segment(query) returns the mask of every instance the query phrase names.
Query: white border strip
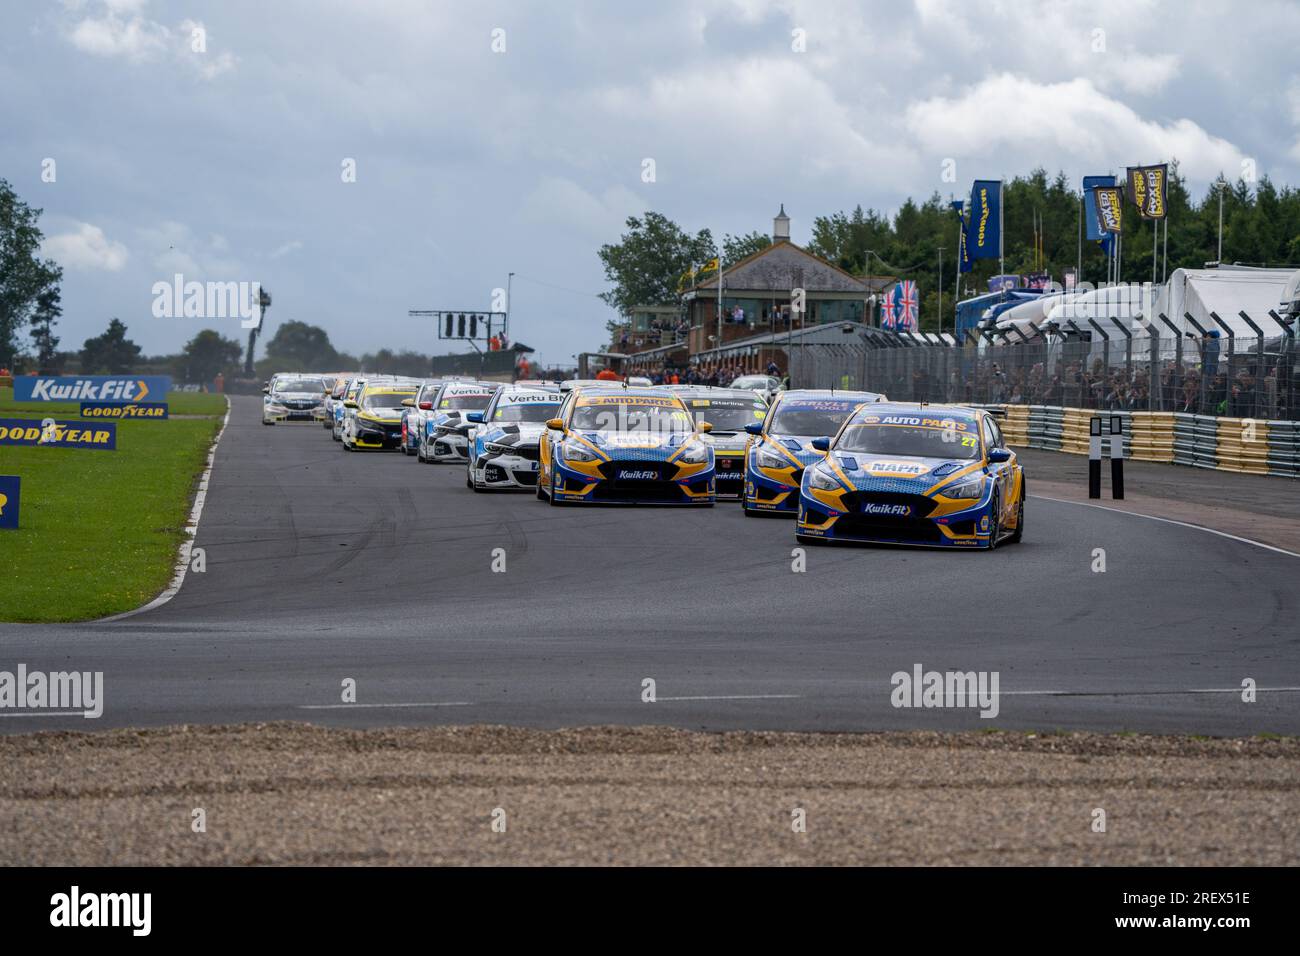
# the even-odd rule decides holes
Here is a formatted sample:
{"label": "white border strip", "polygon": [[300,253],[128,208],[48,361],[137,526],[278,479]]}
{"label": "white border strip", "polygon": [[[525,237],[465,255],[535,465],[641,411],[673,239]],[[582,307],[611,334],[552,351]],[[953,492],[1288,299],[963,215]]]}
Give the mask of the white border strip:
{"label": "white border strip", "polygon": [[1292,557],[1300,558],[1300,554],[1252,539],[1239,536],[1197,524],[1101,505],[1063,499],[1040,495],[1029,495],[1028,497],[1098,509],[1120,514],[1139,517],[1201,531],[1246,544]]}
{"label": "white border strip", "polygon": [[474,702],[450,701],[448,702],[410,702],[388,703],[346,703],[330,704],[298,705],[299,709],[318,710],[345,709],[391,708],[440,707],[472,706]]}
{"label": "white border strip", "polygon": [[188,521],[184,530],[186,536],[180,547],[172,579],[166,589],[151,601],[139,608],[95,620],[88,623],[104,623],[128,618],[154,609],[168,602],[179,592],[188,571],[192,549],[203,507],[219,443],[229,422],[232,406],[229,395],[225,395],[227,409],[220,428],[209,450],[206,467],[201,476]]}

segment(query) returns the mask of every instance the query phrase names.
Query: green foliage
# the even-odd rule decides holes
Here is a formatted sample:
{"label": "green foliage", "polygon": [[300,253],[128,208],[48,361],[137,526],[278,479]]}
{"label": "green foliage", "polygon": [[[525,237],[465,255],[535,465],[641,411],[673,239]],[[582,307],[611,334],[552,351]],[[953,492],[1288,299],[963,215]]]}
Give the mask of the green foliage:
{"label": "green foliage", "polygon": [[132,371],[141,353],[140,347],[126,337],[126,326],[116,317],[110,321],[107,331],[99,336],[86,340],[80,354],[80,371],[84,374],[124,374]]}
{"label": "green foliage", "polygon": [[[278,326],[275,335],[266,343],[266,363],[276,371],[325,371],[334,369],[338,363],[338,354],[332,345],[325,330],[301,321],[289,321]],[[264,363],[258,362],[259,369]]]}
{"label": "green foliage", "polygon": [[705,263],[715,256],[715,245],[709,229],[702,230],[692,237],[662,214],[648,210],[643,218],[629,217],[626,222],[627,230],[618,243],[603,245],[597,254],[604,265],[606,278],[614,287],[599,297],[622,315],[629,314],[636,305],[670,305],[677,302],[679,282],[684,273]]}
{"label": "green foliage", "polygon": [[37,371],[58,374],[60,361],[57,347],[61,339],[53,333],[53,329],[62,313],[60,291],[57,285],[51,285],[38,294],[35,309],[32,316],[30,333],[36,353]]}
{"label": "green foliage", "polygon": [[0,367],[13,366],[18,347],[17,340],[18,332],[28,321],[39,296],[52,286],[56,286],[62,277],[61,269],[52,261],[38,258],[43,235],[36,224],[42,211],[28,206],[19,199],[8,182],[0,178]]}
{"label": "green foliage", "polygon": [[228,378],[237,373],[243,350],[240,341],[225,338],[213,329],[204,329],[186,344],[181,354],[171,361],[176,378],[186,383],[211,384],[218,373]]}

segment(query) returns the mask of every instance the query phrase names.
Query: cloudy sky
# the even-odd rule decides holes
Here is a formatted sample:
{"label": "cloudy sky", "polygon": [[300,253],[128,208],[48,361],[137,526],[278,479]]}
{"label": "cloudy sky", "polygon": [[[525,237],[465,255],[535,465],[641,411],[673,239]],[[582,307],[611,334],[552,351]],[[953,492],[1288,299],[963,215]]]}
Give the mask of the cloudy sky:
{"label": "cloudy sky", "polygon": [[[1300,34],[1300,4],[1263,0],[1241,3],[1046,2],[658,0],[654,3],[385,0],[8,0],[0,6],[0,175],[45,213],[46,252],[65,266],[63,346],[75,347],[119,315],[147,353],[173,351],[205,325],[239,337],[238,321],[152,317],[152,284],[181,272],[188,281],[260,281],[275,296],[267,324],[295,318],[325,326],[337,346],[356,353],[384,347],[438,351],[433,328],[405,314],[411,308],[485,308],[514,271],[513,333],[553,363],[600,345],[609,311],[594,295],[606,287],[595,249],[618,236],[626,216],[655,208],[692,230],[767,231],[780,202],[791,215],[794,241],[807,241],[812,217],[861,204],[892,211],[907,197],[963,191],[973,178],[1020,174],[1038,166],[1078,176],[1177,157],[1197,193],[1222,169],[1234,180],[1244,168],[1300,185],[1300,75],[1293,45]],[[956,184],[943,180],[947,160],[955,162]]]}

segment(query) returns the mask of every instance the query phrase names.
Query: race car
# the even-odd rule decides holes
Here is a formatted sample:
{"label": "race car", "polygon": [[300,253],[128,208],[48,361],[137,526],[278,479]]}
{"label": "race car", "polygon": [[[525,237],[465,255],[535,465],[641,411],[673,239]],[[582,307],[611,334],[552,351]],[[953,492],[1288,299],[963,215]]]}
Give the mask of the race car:
{"label": "race car", "polygon": [[805,469],[800,489],[796,536],[804,542],[845,541],[994,549],[1002,542],[1020,542],[1024,528],[1025,476],[1015,454],[1007,447],[994,416],[983,410],[947,405],[885,403],[859,407],[833,437],[816,437],[813,446],[827,453],[823,460]]}
{"label": "race car", "polygon": [[747,424],[744,430],[751,435],[746,458],[742,506],[746,516],[766,513],[794,515],[798,507],[798,493],[804,468],[822,458],[823,453],[810,445],[813,438],[834,434],[858,405],[882,401],[884,396],[869,392],[834,390],[789,390],[778,393],[764,420]]}
{"label": "race car", "polygon": [[435,407],[436,396],[445,380],[423,380],[415,397],[404,402],[404,408],[401,419],[401,450],[404,455],[417,455],[420,436],[424,429],[426,420]]}
{"label": "race car", "polygon": [[349,381],[349,376],[344,375],[337,378],[325,397],[321,407],[322,411],[321,420],[323,427],[328,430],[332,430],[334,423],[335,405],[341,402]]}
{"label": "race car", "polygon": [[467,485],[475,491],[494,490],[528,490],[536,487],[539,473],[539,439],[547,421],[557,416],[562,399],[557,388],[503,386],[493,397],[483,412],[467,412],[465,418],[475,426],[469,437],[469,450],[467,464]]}
{"label": "race car", "polygon": [[317,411],[323,400],[325,385],[322,376],[313,376],[278,373],[264,389],[262,420],[263,425],[272,425],[278,422],[311,422],[316,420]]}
{"label": "race car", "polygon": [[427,414],[417,447],[417,459],[423,462],[467,462],[468,432],[471,426],[464,416],[469,411],[482,411],[487,405],[495,391],[500,387],[499,383],[454,381],[444,383],[438,392],[432,408]]}
{"label": "race car", "polygon": [[355,377],[349,379],[341,395],[332,403],[331,437],[336,441],[341,441],[344,421],[356,410],[356,401],[365,382],[365,378]]}
{"label": "race car", "polygon": [[762,421],[767,411],[767,403],[753,391],[746,389],[678,385],[662,387],[667,391],[679,396],[697,421],[707,421],[712,427],[705,439],[714,448],[716,496],[719,500],[740,500],[743,495],[746,451],[749,438],[745,430],[746,425]]}
{"label": "race car", "polygon": [[346,409],[352,413],[345,417],[342,428],[342,442],[345,450],[369,449],[397,449],[401,441],[401,416],[404,400],[412,398],[417,392],[414,384],[395,381],[367,381],[355,400],[344,401]]}
{"label": "race car", "polygon": [[707,421],[696,422],[679,397],[658,390],[592,386],[582,386],[568,394],[557,417],[550,420],[539,440],[540,469],[537,496],[555,505],[577,502],[604,503],[660,503],[711,507],[715,501],[714,453],[704,438],[711,428]]}

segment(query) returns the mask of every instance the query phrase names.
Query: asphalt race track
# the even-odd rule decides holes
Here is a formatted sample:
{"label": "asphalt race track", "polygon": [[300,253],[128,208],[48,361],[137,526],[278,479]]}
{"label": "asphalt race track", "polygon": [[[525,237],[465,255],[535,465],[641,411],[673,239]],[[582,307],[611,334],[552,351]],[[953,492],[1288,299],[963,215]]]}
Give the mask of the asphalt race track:
{"label": "asphalt race track", "polygon": [[[424,465],[394,453],[345,453],[319,426],[261,426],[257,398],[237,397],[217,457],[196,544],[206,551],[206,572],[189,574],[179,595],[159,608],[115,622],[68,626],[0,625],[3,659],[36,669],[104,671],[106,705],[101,720],[42,715],[0,720],[0,732],[284,719],[350,726],[489,723],[552,727],[601,724],[663,724],[703,729],[866,730],[889,729],[1078,729],[1231,735],[1300,732],[1300,559],[1192,529],[1034,497],[1031,471],[1026,541],[989,553],[808,546],[806,573],[792,572],[793,531],[788,520],[744,518],[735,503],[708,509],[550,507],[529,495],[473,494],[459,466]],[[895,709],[889,676],[918,664],[926,669],[999,672],[1001,713],[983,720],[974,709]],[[343,679],[356,680],[357,703],[340,703]],[[1241,702],[1245,677],[1260,687],[1257,703]],[[644,678],[656,681],[657,702],[642,702]],[[1091,571],[1096,548],[1105,549],[1107,573]],[[495,548],[504,551],[505,573],[491,571]]]}

